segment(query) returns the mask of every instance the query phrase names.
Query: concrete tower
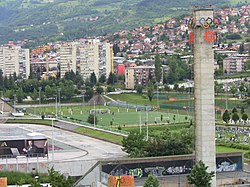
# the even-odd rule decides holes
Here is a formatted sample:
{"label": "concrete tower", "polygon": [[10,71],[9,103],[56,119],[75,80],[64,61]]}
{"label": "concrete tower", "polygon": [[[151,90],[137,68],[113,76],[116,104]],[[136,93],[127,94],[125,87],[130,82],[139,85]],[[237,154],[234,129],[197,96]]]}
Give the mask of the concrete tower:
{"label": "concrete tower", "polygon": [[[208,168],[209,171],[216,171],[216,167],[215,138],[215,121],[214,98],[214,60],[213,43],[214,37],[212,28],[213,16],[213,10],[210,8],[200,8],[198,9],[194,9],[193,13],[194,47],[194,80],[195,86],[194,90],[195,106],[195,155],[196,161],[202,160]],[[212,187],[216,187],[216,177],[214,177],[212,181]]]}

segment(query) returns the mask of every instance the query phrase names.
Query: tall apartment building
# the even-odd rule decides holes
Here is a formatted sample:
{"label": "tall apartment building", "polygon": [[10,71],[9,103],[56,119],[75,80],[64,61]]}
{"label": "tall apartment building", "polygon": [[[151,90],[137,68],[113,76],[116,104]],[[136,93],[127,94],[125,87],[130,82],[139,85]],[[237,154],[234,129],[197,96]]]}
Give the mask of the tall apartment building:
{"label": "tall apartment building", "polygon": [[82,75],[83,79],[88,79],[93,71],[98,79],[102,76],[100,75],[105,75],[107,79],[111,71],[113,74],[113,52],[112,47],[109,43],[101,42],[98,40],[88,40],[83,43],[82,43],[78,46],[79,50],[79,60],[80,74]]}
{"label": "tall apartment building", "polygon": [[228,57],[223,60],[223,68],[224,72],[226,72],[228,74],[232,74],[236,73],[243,72],[246,70],[245,67],[247,59],[246,57],[242,57],[232,56],[233,57]]}
{"label": "tall apartment building", "polygon": [[76,73],[76,64],[77,46],[74,44],[65,44],[61,46],[59,50],[60,56],[60,75],[62,79],[65,75],[65,73],[71,71],[71,70]]}
{"label": "tall apartment building", "polygon": [[80,74],[84,80],[85,80],[90,77],[90,75],[94,72],[97,78],[99,77],[99,46],[97,45],[96,44],[94,40],[90,40],[92,41],[86,41],[78,46],[79,52],[78,56],[79,62],[79,70]]}
{"label": "tall apartment building", "polygon": [[98,40],[85,40],[85,41],[73,45],[63,46],[61,47],[60,52],[60,65],[61,77],[65,77],[64,76],[67,71],[73,70],[74,72],[78,71],[83,78],[85,80],[90,77],[90,75],[94,72],[97,78],[104,74],[107,79],[111,71],[112,73],[113,71],[113,53],[111,45],[108,43],[101,42]]}
{"label": "tall apartment building", "polygon": [[155,66],[136,66],[134,67],[130,67],[126,68],[125,73],[125,85],[126,89],[135,89],[136,84],[140,85],[145,86],[148,84],[150,76],[149,76],[150,74],[152,79],[153,78],[155,77]]}
{"label": "tall apartment building", "polygon": [[29,49],[23,49],[19,46],[1,46],[0,49],[0,68],[3,72],[4,77],[5,76],[9,76],[11,73],[13,76],[14,72],[19,76],[25,79],[26,79],[29,77],[30,73],[30,60]]}

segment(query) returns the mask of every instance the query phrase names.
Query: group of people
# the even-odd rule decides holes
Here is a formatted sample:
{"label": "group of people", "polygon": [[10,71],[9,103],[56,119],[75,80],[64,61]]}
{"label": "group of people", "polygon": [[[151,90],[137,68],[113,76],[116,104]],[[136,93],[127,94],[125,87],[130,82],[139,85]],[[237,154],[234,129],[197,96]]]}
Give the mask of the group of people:
{"label": "group of people", "polygon": [[216,127],[216,134],[217,140],[229,142],[247,143],[249,142],[250,138],[250,128],[246,128],[232,127]]}

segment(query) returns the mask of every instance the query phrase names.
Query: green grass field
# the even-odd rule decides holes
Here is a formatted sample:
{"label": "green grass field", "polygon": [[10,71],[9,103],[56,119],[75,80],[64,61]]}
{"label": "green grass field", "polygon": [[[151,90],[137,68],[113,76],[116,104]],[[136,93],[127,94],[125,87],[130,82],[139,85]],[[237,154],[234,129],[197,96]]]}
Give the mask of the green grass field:
{"label": "green grass field", "polygon": [[[148,116],[148,124],[164,124],[168,123],[172,124],[177,123],[185,123],[189,122],[192,118],[193,114],[193,96],[189,94],[184,93],[166,93],[162,94],[159,94],[159,98],[156,93],[151,103],[145,94],[127,94],[107,95],[115,100],[130,104],[146,106],[152,106],[158,111],[149,111],[148,114],[144,111],[137,111],[134,109],[128,109],[119,107],[101,106],[95,106],[95,109],[109,109],[111,114],[96,114],[97,118],[97,124],[103,126],[109,127],[128,126],[133,126],[144,125],[147,120],[147,114]],[[90,110],[94,110],[94,106],[72,106],[68,107],[58,107],[57,114],[65,119],[66,118],[74,119],[79,120],[86,122],[89,115]],[[227,107],[230,111],[234,107],[239,107],[243,105],[241,101],[235,100],[231,100],[227,98],[223,96],[216,96],[215,103],[216,107],[221,109],[225,109]],[[50,107],[38,108],[27,109],[27,111],[40,116],[43,114],[48,115],[55,115],[56,111],[55,105]],[[216,122],[222,122],[221,112],[216,109]],[[249,107],[244,110],[250,117]],[[175,100],[170,101],[169,98],[175,98]],[[164,108],[158,108],[157,106],[166,107]]]}
{"label": "green grass field", "polygon": [[234,152],[244,152],[245,153],[249,151],[246,150],[238,149],[226,147],[224,146],[216,146],[216,152],[219,153]]}
{"label": "green grass field", "polygon": [[[176,110],[176,114],[166,112],[148,111],[150,112],[141,111],[137,111],[134,109],[119,108],[115,107],[96,106],[95,109],[109,109],[111,113],[102,114],[100,113],[96,114],[98,123],[96,124],[104,126],[111,126],[111,120],[112,122],[112,126],[136,125],[140,124],[144,125],[148,119],[148,124],[156,124],[169,123],[173,124],[178,123],[183,123],[190,122],[191,118],[188,114],[184,115],[180,114]],[[64,107],[58,108],[58,113],[65,118],[70,118],[84,121],[86,122],[89,115],[91,109],[95,108],[92,106],[73,106],[69,107]],[[46,116],[55,114],[56,112],[55,107],[48,107],[44,108],[33,108],[27,109],[27,111],[37,115],[45,114]],[[161,117],[162,114],[162,119]]]}

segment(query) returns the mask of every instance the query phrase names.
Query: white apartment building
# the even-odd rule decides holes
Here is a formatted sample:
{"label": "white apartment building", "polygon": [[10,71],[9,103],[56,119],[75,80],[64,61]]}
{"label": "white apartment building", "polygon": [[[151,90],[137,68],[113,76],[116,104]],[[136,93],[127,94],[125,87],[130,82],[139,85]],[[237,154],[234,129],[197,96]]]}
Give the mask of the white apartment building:
{"label": "white apartment building", "polygon": [[59,51],[60,55],[60,61],[59,59],[60,65],[60,75],[62,79],[65,75],[65,73],[71,71],[71,70],[76,73],[76,53],[77,49],[76,44],[71,44],[67,43],[69,44],[64,44],[61,46]]}
{"label": "white apartment building", "polygon": [[30,74],[30,60],[29,49],[23,49],[19,46],[1,46],[0,49],[0,68],[3,72],[3,75],[6,76],[12,75],[15,73],[18,75],[16,76],[20,76],[25,79],[29,79],[28,78]]}
{"label": "white apartment building", "polygon": [[101,42],[98,40],[91,39],[93,40],[85,40],[80,42],[82,43],[69,44],[62,46],[60,50],[60,65],[61,77],[65,77],[64,76],[67,71],[73,70],[74,72],[78,71],[83,78],[85,80],[90,77],[90,75],[94,72],[97,78],[97,79],[103,75],[104,74],[107,79],[111,71],[112,73],[113,71],[113,55],[112,46],[108,43]]}
{"label": "white apartment building", "polygon": [[86,41],[85,43],[79,44],[78,48],[79,50],[78,58],[79,60],[79,70],[80,74],[83,78],[85,80],[90,77],[90,75],[94,72],[97,78],[99,77],[99,48],[96,44],[94,40],[90,40],[92,41]]}

